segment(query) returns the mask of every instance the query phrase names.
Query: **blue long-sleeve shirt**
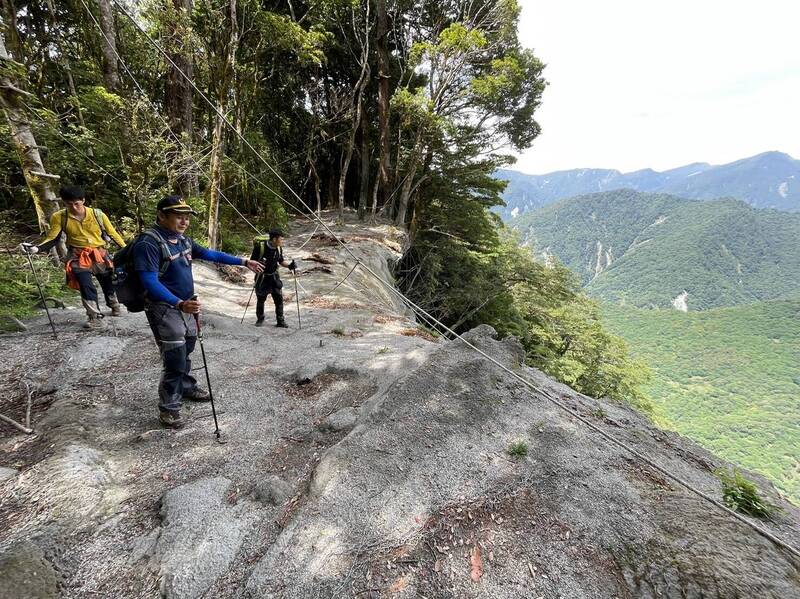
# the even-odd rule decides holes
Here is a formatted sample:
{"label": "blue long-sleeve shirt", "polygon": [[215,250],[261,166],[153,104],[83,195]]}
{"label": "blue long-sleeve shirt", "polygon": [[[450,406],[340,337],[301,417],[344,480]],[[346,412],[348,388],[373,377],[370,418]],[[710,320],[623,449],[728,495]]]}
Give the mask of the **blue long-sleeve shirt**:
{"label": "blue long-sleeve shirt", "polygon": [[164,302],[174,306],[180,301],[190,299],[194,294],[193,280],[191,262],[196,259],[232,265],[244,265],[247,260],[221,252],[208,249],[177,233],[156,225],[153,229],[166,240],[171,256],[169,266],[162,276],[158,277],[162,262],[162,252],[161,245],[149,236],[143,236],[133,249],[134,270],[138,273],[149,300],[155,302]]}

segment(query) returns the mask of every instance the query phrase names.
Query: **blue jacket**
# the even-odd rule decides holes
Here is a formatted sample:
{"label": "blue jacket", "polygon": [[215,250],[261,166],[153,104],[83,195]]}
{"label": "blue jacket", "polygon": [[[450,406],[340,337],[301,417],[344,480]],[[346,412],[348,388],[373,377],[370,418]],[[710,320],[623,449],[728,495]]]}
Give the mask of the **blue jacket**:
{"label": "blue jacket", "polygon": [[167,241],[171,256],[170,264],[162,277],[158,276],[162,261],[162,252],[160,244],[148,236],[144,236],[133,248],[133,260],[134,270],[138,273],[149,300],[155,302],[164,302],[175,307],[179,301],[190,299],[194,294],[194,287],[192,271],[192,260],[197,259],[231,265],[246,265],[246,259],[209,249],[199,245],[185,236],[156,225],[151,229]]}

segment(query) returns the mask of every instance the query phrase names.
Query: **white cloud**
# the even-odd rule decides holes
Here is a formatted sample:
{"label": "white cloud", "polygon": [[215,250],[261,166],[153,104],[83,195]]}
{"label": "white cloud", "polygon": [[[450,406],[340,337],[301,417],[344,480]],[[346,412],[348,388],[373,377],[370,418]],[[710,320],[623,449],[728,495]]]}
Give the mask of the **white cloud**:
{"label": "white cloud", "polygon": [[796,32],[800,16],[800,4],[790,0],[734,1],[717,0],[657,2],[642,0],[522,0],[520,37],[548,65],[544,74],[550,83],[537,118],[544,131],[531,148],[523,153],[514,169],[535,173],[582,167],[616,168],[625,171],[649,167],[662,170],[692,162],[724,163],[768,150],[780,150],[800,158],[800,37]]}

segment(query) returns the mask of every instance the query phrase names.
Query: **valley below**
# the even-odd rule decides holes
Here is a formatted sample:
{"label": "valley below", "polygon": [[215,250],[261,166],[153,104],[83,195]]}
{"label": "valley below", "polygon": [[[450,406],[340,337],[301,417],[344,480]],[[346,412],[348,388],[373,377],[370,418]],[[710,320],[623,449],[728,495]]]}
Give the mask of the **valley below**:
{"label": "valley below", "polygon": [[660,425],[686,435],[725,459],[768,476],[794,503],[800,503],[800,379],[800,298],[686,313],[673,309],[651,310],[606,303],[602,305],[604,320],[611,331],[625,339],[635,357],[642,359],[651,367],[654,376],[644,391],[656,407],[656,418]]}

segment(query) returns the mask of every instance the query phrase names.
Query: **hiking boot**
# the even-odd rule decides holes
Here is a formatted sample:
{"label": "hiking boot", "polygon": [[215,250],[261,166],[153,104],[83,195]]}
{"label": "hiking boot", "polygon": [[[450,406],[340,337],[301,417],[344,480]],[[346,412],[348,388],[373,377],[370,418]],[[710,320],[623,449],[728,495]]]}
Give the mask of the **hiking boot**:
{"label": "hiking boot", "polygon": [[183,393],[183,399],[198,402],[203,402],[210,401],[211,397],[210,393],[206,390],[200,387],[196,386],[193,390],[188,393]]}
{"label": "hiking boot", "polygon": [[279,328],[289,328],[288,324],[284,321],[286,320],[278,320],[275,326]]}
{"label": "hiking boot", "polygon": [[264,319],[262,318],[259,319],[258,318],[255,324],[256,327],[262,327],[264,322]]}
{"label": "hiking boot", "polygon": [[91,330],[101,330],[105,328],[104,323],[99,319],[95,317],[90,316],[84,324],[82,325],[84,329]]}
{"label": "hiking boot", "polygon": [[115,293],[107,298],[107,304],[111,309],[111,317],[122,317],[122,312],[121,305]]}
{"label": "hiking boot", "polygon": [[182,428],[186,422],[181,416],[180,411],[173,411],[161,410],[159,416],[160,421],[163,426],[167,428],[178,429]]}

